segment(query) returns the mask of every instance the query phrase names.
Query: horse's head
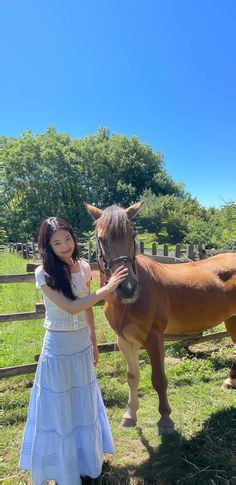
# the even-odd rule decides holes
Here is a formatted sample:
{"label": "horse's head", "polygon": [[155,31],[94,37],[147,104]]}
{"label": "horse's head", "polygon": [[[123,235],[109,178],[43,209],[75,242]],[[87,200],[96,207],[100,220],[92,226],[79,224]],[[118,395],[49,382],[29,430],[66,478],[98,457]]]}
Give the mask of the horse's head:
{"label": "horse's head", "polygon": [[137,214],[143,202],[142,201],[124,209],[116,205],[110,206],[103,210],[97,208],[88,204],[84,204],[87,210],[95,221],[96,229],[97,251],[97,259],[100,270],[109,277],[116,268],[122,265],[128,267],[129,272],[127,278],[121,283],[117,289],[117,293],[120,299],[124,303],[132,303],[137,300],[139,293],[139,284],[136,273],[136,268],[135,257],[136,251],[135,232],[131,221]]}

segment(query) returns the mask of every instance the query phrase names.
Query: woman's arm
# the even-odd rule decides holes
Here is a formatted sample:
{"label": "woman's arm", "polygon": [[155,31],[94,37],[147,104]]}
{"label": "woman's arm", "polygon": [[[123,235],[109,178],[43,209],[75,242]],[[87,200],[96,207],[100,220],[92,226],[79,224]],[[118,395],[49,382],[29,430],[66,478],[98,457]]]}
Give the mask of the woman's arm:
{"label": "woman's arm", "polygon": [[[97,342],[95,329],[94,320],[93,308],[89,308],[89,309],[85,311],[91,340],[93,345],[94,365],[96,365],[98,361],[99,355],[99,351],[97,346]],[[90,294],[90,280],[87,284],[89,291]]]}
{"label": "woman's arm", "polygon": [[99,357],[99,351],[97,346],[97,342],[95,330],[94,319],[93,309],[91,308],[85,311],[89,330],[90,337],[93,345],[94,364],[96,365],[97,362]]}
{"label": "woman's arm", "polygon": [[47,284],[43,284],[41,287],[42,290],[49,299],[60,308],[65,311],[73,315],[82,311],[86,311],[94,305],[99,301],[104,299],[108,295],[114,291],[117,287],[127,276],[128,272],[127,268],[119,267],[113,274],[110,279],[107,285],[97,290],[91,294],[87,296],[75,300],[71,300],[67,298],[62,294],[57,291],[50,288]]}

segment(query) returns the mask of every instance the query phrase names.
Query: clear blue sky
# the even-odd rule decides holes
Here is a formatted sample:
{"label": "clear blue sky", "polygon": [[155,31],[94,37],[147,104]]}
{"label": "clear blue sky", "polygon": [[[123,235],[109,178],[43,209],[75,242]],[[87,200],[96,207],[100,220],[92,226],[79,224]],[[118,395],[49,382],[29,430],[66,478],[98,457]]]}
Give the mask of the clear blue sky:
{"label": "clear blue sky", "polygon": [[110,127],[111,132],[136,136],[164,155],[167,170],[176,181],[184,181],[187,190],[205,206],[220,206],[225,201],[236,199],[236,0],[11,0],[0,0],[0,52],[1,56],[0,97],[0,135],[16,136],[30,128],[35,133],[42,133],[51,124],[55,125],[58,131],[68,133],[73,137],[82,137],[87,134],[96,132],[100,126]]}

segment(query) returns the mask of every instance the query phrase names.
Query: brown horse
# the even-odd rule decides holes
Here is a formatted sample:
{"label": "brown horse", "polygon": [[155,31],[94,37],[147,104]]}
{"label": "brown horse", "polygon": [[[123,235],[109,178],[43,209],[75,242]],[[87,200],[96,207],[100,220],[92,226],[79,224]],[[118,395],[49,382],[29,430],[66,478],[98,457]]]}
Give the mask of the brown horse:
{"label": "brown horse", "polygon": [[[159,396],[159,410],[161,417],[158,423],[159,433],[167,433],[173,431],[173,422],[169,416],[171,411],[167,398],[167,382],[164,370],[164,348],[163,333],[180,334],[188,334],[205,330],[214,327],[223,321],[235,345],[236,343],[236,253],[221,254],[202,261],[177,264],[160,264],[141,254],[136,254],[135,233],[131,220],[135,217],[142,203],[142,201],[125,209],[114,205],[102,210],[87,204],[86,209],[95,220],[98,251],[98,262],[100,269],[107,277],[121,264],[129,268],[128,278],[117,289],[118,297],[105,303],[105,314],[111,326],[118,336],[118,345],[127,360],[127,377],[129,388],[129,399],[128,408],[123,417],[123,424],[127,426],[136,424],[138,405],[139,360],[138,353],[139,349],[142,345],[148,352],[152,368],[152,383]],[[232,375],[227,380],[227,386],[236,388],[236,381]]]}

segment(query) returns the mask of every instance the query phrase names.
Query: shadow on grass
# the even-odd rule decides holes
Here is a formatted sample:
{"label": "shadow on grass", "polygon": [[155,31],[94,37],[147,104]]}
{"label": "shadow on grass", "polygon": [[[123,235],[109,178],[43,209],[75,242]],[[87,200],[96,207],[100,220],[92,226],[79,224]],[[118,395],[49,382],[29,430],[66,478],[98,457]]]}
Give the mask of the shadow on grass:
{"label": "shadow on grass", "polygon": [[180,433],[176,432],[172,435],[168,435],[162,438],[162,444],[154,448],[149,444],[140,428],[138,430],[141,441],[149,454],[149,458],[138,466],[132,467],[114,467],[109,464],[105,463],[100,481],[101,485],[126,485],[130,484],[134,485],[214,485],[233,484],[236,477],[236,454],[233,448],[233,432],[235,431],[236,419],[236,410],[232,407],[227,410],[217,412],[204,422],[202,430],[191,439],[187,440],[182,437]]}
{"label": "shadow on grass", "polygon": [[184,349],[180,342],[176,342],[167,350],[166,354],[173,357],[177,357],[181,359],[185,358],[191,360],[191,359],[208,360],[212,363],[213,368],[217,371],[225,368],[226,370],[231,368],[232,365],[235,360],[235,357],[233,357],[233,348],[232,344],[224,344],[224,349],[228,348],[232,350],[232,355],[228,356],[225,356],[220,353],[220,347],[215,347],[208,349],[199,349],[196,347],[192,349]]}
{"label": "shadow on grass", "polygon": [[[210,357],[222,349],[233,349],[232,343],[223,343],[219,340],[214,342],[208,342],[204,344],[197,345],[192,344],[188,349],[184,348],[181,341],[172,342],[171,345],[166,345],[166,355],[182,359],[183,358],[196,358],[205,359]],[[204,345],[204,349],[202,346]]]}
{"label": "shadow on grass", "polygon": [[225,369],[226,373],[226,377],[234,363],[235,366],[235,357],[233,357],[233,355],[229,357],[225,357],[218,353],[203,351],[198,351],[196,352],[191,352],[190,357],[190,358],[193,357],[197,359],[205,360],[209,360],[210,361],[212,365],[214,370],[217,371],[224,369]]}

